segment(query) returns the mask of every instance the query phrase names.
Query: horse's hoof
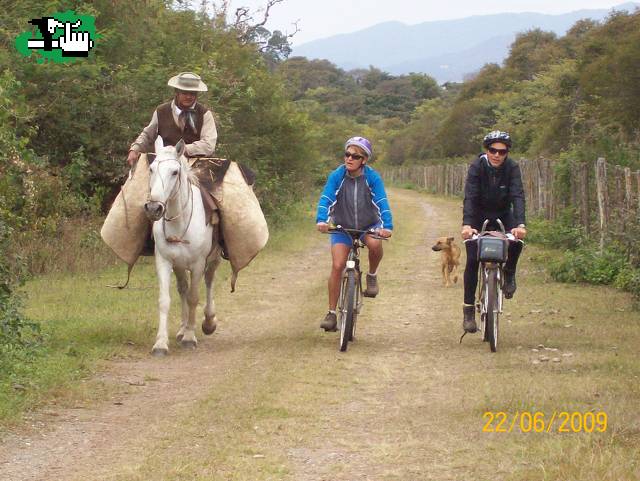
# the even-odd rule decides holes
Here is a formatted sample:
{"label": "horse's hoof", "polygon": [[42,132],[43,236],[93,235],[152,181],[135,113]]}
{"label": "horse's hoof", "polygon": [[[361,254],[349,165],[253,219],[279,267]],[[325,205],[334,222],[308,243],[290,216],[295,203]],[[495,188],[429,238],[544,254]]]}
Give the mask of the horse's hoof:
{"label": "horse's hoof", "polygon": [[181,341],[181,346],[184,348],[196,349],[197,345],[197,342],[192,340],[185,340]]}
{"label": "horse's hoof", "polygon": [[204,320],[202,324],[202,330],[205,335],[210,335],[214,333],[217,327],[217,324],[212,320]]}
{"label": "horse's hoof", "polygon": [[153,356],[156,357],[164,357],[168,355],[168,349],[164,348],[153,348],[152,353]]}
{"label": "horse's hoof", "polygon": [[181,342],[184,336],[185,335],[181,332],[180,332],[176,334],[176,340],[179,344]]}

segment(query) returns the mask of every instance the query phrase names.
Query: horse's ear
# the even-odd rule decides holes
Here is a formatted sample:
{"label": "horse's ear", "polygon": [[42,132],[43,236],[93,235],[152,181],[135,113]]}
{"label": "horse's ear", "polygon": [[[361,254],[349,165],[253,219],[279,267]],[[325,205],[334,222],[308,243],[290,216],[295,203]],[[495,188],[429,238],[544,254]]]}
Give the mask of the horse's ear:
{"label": "horse's ear", "polygon": [[164,142],[161,136],[159,134],[156,139],[154,145],[156,155],[164,146]]}
{"label": "horse's ear", "polygon": [[182,157],[186,149],[186,147],[185,143],[183,139],[181,139],[175,146],[178,158]]}

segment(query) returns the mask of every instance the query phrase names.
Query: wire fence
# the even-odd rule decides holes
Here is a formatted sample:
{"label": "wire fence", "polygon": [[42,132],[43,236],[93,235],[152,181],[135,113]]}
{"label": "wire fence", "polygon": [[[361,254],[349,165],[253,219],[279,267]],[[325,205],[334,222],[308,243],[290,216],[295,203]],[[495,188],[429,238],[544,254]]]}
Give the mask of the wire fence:
{"label": "wire fence", "polygon": [[[620,241],[630,247],[640,233],[640,172],[608,163],[603,157],[593,162],[579,162],[557,163],[552,160],[540,158],[535,160],[521,159],[517,162],[521,169],[528,216],[535,216],[550,220],[557,220],[559,215],[563,214],[572,216],[573,224],[583,227],[586,233],[597,238],[602,248],[609,238]],[[385,167],[379,170],[388,184],[400,186],[410,184],[434,194],[463,197],[468,164],[441,164],[437,165],[401,167]]]}

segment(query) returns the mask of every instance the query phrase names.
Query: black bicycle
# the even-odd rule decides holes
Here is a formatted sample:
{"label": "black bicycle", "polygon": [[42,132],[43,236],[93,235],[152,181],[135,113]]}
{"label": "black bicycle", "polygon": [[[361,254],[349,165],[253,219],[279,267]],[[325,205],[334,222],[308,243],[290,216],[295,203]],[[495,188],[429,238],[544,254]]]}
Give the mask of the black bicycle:
{"label": "black bicycle", "polygon": [[336,310],[338,323],[340,328],[340,334],[339,349],[343,352],[347,350],[349,341],[354,341],[357,318],[361,310],[363,303],[362,278],[360,269],[359,250],[366,246],[360,239],[363,234],[368,234],[377,239],[388,240],[378,235],[377,235],[374,229],[365,230],[351,229],[344,228],[338,225],[330,228],[328,233],[333,234],[342,232],[350,236],[352,240],[351,248],[346,263],[342,278],[340,293]]}
{"label": "black bicycle", "polygon": [[503,224],[499,218],[496,222],[501,230],[497,231],[486,231],[489,220],[486,219],[480,232],[464,242],[477,242],[478,256],[481,266],[479,273],[478,293],[476,305],[476,309],[480,314],[480,330],[483,334],[483,341],[488,342],[491,351],[496,353],[498,344],[499,324],[499,317],[502,311],[504,297],[503,292],[504,274],[503,267],[507,260],[509,244],[513,242],[524,242],[511,234],[506,232]]}

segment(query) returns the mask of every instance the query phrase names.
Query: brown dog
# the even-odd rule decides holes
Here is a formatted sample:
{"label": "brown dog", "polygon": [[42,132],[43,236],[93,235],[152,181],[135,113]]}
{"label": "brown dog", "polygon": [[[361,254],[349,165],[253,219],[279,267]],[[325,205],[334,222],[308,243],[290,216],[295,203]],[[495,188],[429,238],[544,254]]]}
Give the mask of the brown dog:
{"label": "brown dog", "polygon": [[451,278],[453,275],[453,282],[457,284],[458,277],[457,270],[459,265],[460,249],[454,242],[454,237],[439,237],[436,242],[436,244],[432,246],[432,251],[441,251],[441,266],[444,286],[449,287],[451,284]]}

